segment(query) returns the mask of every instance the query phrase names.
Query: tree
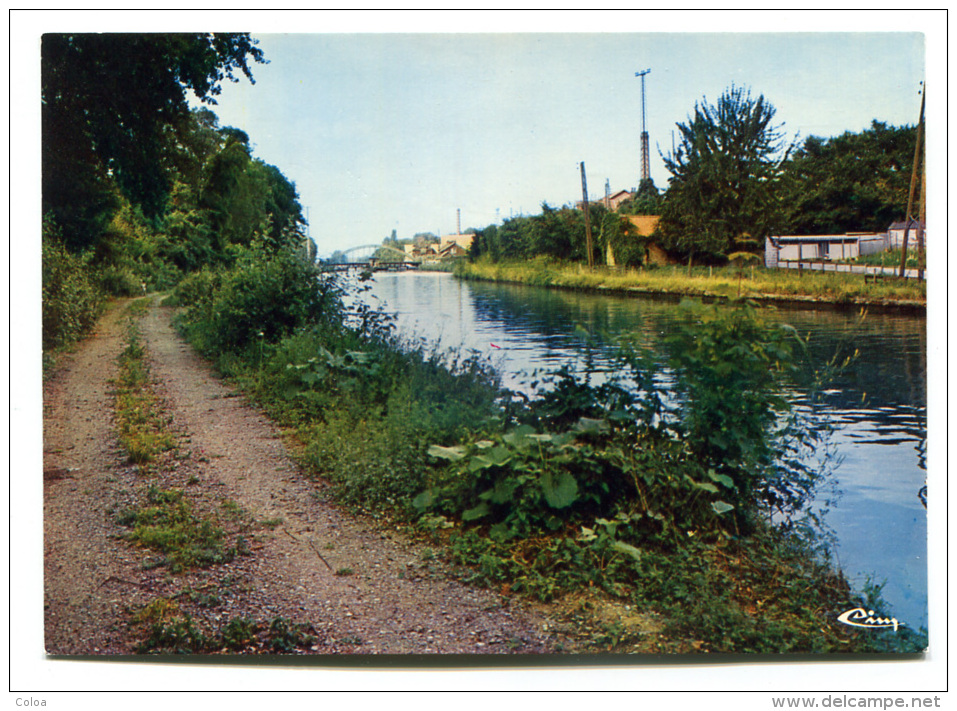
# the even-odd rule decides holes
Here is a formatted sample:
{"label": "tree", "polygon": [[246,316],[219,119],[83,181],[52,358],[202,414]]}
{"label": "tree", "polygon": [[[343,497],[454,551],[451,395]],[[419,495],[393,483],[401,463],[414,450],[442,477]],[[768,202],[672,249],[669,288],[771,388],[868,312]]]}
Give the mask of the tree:
{"label": "tree", "polygon": [[631,223],[619,213],[608,211],[600,221],[599,248],[606,252],[610,247],[616,266],[637,267],[643,263],[648,249],[647,238],[639,236]]}
{"label": "tree", "polygon": [[225,146],[209,160],[203,172],[206,176],[200,196],[199,207],[207,213],[217,249],[221,250],[228,244],[250,244],[254,237],[260,236],[274,249],[284,244],[301,241],[302,227],[305,223],[295,187],[278,168],[251,157],[248,141],[244,133],[227,128],[224,133],[227,137]]}
{"label": "tree", "polygon": [[661,214],[662,197],[652,178],[642,179],[635,194],[619,206],[618,212],[622,214],[641,215],[657,215]]}
{"label": "tree", "polygon": [[903,218],[906,209],[911,165],[915,149],[916,126],[894,127],[874,120],[869,129],[859,133],[846,132],[830,139],[810,136],[784,166],[789,218],[788,231],[797,234],[841,234],[852,231],[883,231],[894,221]]}
{"label": "tree", "polygon": [[677,124],[682,140],[673,153],[665,157],[665,166],[673,174],[664,201],[659,229],[664,247],[674,253],[689,257],[700,256],[710,260],[721,260],[730,252],[745,251],[779,228],[784,216],[779,189],[782,165],[792,148],[785,143],[781,126],[772,125],[776,109],[762,96],[754,99],[749,90],[733,86],[722,94],[714,106],[705,100],[696,104],[694,113],[685,124]]}
{"label": "tree", "polygon": [[117,204],[113,196],[117,189],[148,218],[156,218],[164,212],[175,166],[170,148],[177,145],[176,137],[188,126],[190,114],[186,98],[188,90],[204,103],[213,104],[224,80],[235,81],[239,71],[253,82],[249,62],[264,62],[262,54],[248,34],[138,34],[104,33],[100,34],[45,34],[41,43],[42,158],[43,210],[55,218],[72,248],[81,249],[91,244]]}

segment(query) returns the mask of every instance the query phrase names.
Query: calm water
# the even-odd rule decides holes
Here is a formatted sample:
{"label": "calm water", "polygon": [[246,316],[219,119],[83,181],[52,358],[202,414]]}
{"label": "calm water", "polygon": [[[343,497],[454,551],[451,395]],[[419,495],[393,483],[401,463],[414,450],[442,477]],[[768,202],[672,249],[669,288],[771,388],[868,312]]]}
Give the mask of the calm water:
{"label": "calm water", "polygon": [[[926,511],[917,493],[926,484],[926,319],[902,315],[870,314],[864,319],[840,312],[781,309],[776,315],[809,337],[813,355],[822,362],[837,352],[861,351],[850,371],[828,389],[824,410],[837,429],[832,441],[840,461],[832,476],[837,494],[824,517],[836,534],[835,557],[853,584],[860,589],[867,579],[884,584],[883,596],[891,608],[888,612],[912,627],[927,625]],[[440,342],[443,347],[473,349],[489,357],[508,387],[529,390],[536,370],[553,370],[566,363],[583,365],[583,332],[613,338],[626,333],[653,350],[675,323],[676,302],[639,298],[624,298],[509,285],[461,282],[446,274],[423,273],[389,274],[377,274],[370,295],[396,316],[400,333],[406,337]]]}

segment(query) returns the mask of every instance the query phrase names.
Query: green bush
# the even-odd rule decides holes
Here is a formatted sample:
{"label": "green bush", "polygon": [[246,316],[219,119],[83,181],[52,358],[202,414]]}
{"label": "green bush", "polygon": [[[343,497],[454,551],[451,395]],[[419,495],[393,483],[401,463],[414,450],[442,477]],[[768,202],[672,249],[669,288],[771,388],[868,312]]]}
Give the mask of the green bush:
{"label": "green bush", "polygon": [[[187,316],[190,332],[198,346],[205,352],[217,354],[241,352],[258,343],[273,344],[301,327],[338,313],[339,305],[337,293],[332,285],[322,281],[316,267],[292,251],[266,252],[260,245],[241,249],[234,267],[222,273],[207,296],[193,306]],[[201,285],[198,277],[195,286]]]}
{"label": "green bush", "polygon": [[210,298],[219,284],[220,276],[218,272],[208,267],[205,267],[201,270],[190,274],[181,280],[175,287],[172,294],[166,301],[166,305],[175,306],[195,306]]}
{"label": "green bush", "polygon": [[611,247],[616,265],[618,266],[635,268],[643,264],[646,256],[648,240],[635,234],[630,222],[623,219],[619,213],[609,212],[603,218],[600,225],[600,238],[604,244]]}
{"label": "green bush", "polygon": [[101,288],[105,293],[117,296],[127,297],[142,294],[145,281],[129,267],[113,265],[109,265],[97,270],[97,280]]}
{"label": "green bush", "polygon": [[61,242],[59,231],[51,219],[46,219],[43,224],[42,243],[42,341],[44,350],[59,348],[75,342],[95,324],[102,307],[103,296],[89,275],[88,258],[70,253]]}
{"label": "green bush", "polygon": [[[746,301],[727,308],[690,301],[682,303],[683,319],[669,342],[671,363],[675,370],[681,435],[702,463],[733,482],[733,501],[740,514],[769,499],[789,510],[800,508],[809,496],[814,477],[801,463],[793,450],[812,443],[813,438],[824,433],[809,430],[794,419],[784,388],[798,374],[799,357],[807,348],[792,325],[767,323],[756,306]],[[787,476],[780,476],[782,466]]]}

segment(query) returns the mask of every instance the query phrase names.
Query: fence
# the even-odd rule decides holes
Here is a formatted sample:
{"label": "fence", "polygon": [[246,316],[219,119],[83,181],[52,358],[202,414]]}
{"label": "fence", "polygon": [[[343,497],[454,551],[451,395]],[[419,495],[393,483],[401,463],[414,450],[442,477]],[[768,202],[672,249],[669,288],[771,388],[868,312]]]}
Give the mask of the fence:
{"label": "fence", "polygon": [[[899,275],[899,267],[889,266],[883,266],[857,265],[817,261],[802,261],[778,260],[773,264],[768,264],[768,268],[776,268],[834,272],[869,275],[894,276]],[[904,277],[914,279],[919,278],[917,269],[905,269]],[[926,278],[926,268],[924,274],[922,278]]]}

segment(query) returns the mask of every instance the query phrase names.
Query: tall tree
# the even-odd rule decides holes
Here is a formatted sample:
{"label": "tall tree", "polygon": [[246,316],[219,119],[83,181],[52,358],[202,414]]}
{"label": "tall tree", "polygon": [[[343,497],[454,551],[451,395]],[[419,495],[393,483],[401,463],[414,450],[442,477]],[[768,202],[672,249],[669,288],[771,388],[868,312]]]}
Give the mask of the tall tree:
{"label": "tall tree", "polygon": [[213,105],[224,80],[236,81],[239,71],[253,82],[249,62],[264,62],[262,54],[248,34],[45,34],[41,43],[43,213],[54,215],[70,245],[80,249],[92,243],[107,214],[116,204],[112,196],[117,189],[149,218],[161,216],[171,187],[170,135],[181,132],[188,122],[187,92],[191,92],[201,101]]}
{"label": "tall tree", "polygon": [[780,192],[781,166],[792,148],[784,139],[782,127],[772,124],[776,109],[761,95],[754,99],[748,89],[732,86],[712,105],[705,100],[695,105],[694,115],[684,124],[677,124],[682,140],[672,154],[665,156],[665,166],[673,174],[664,201],[659,228],[664,248],[683,256],[721,259],[731,252],[746,251],[763,242],[764,237],[779,228],[784,218]]}

